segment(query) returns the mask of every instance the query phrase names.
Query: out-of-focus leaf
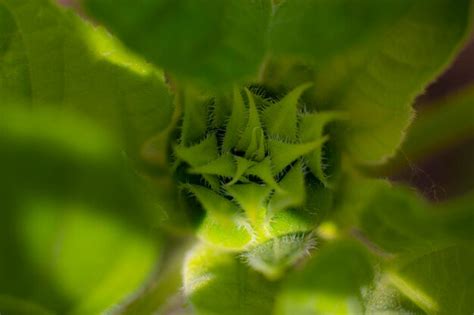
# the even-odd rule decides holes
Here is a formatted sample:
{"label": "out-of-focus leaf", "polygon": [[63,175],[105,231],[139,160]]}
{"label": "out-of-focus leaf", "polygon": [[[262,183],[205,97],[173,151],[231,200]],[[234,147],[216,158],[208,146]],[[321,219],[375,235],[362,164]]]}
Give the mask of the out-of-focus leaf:
{"label": "out-of-focus leaf", "polygon": [[182,271],[184,262],[186,255],[189,251],[191,243],[185,240],[169,238],[164,246],[161,253],[163,257],[158,266],[158,272],[155,272],[152,279],[140,294],[136,295],[130,302],[121,306],[118,313],[125,315],[135,315],[160,313],[167,314],[172,311],[179,315],[191,315],[191,313],[183,302],[182,281]]}
{"label": "out-of-focus leaf", "polygon": [[247,225],[247,223],[238,206],[229,200],[211,190],[201,186],[188,184],[185,187],[198,199],[206,213],[198,228],[197,234],[203,240],[215,246],[221,247],[230,250],[242,250],[252,239],[252,235]]}
{"label": "out-of-focus leaf", "polygon": [[365,250],[356,243],[347,241],[340,241],[321,248],[303,269],[290,275],[282,285],[282,289],[277,298],[275,314],[360,314],[364,312],[360,289],[371,281],[373,273],[369,257]]}
{"label": "out-of-focus leaf", "polygon": [[430,155],[441,149],[446,148],[461,142],[467,138],[471,137],[474,133],[474,86],[471,85],[456,93],[436,102],[425,109],[418,113],[413,123],[407,131],[407,136],[400,149],[399,153],[387,165],[376,171],[385,173],[389,172],[392,173],[401,167],[406,165],[408,159],[411,163]]}
{"label": "out-of-focus leaf", "polygon": [[266,34],[271,11],[271,2],[267,0],[186,0],[182,1],[168,0],[151,1],[147,0],[132,1],[124,0],[86,0],[86,7],[91,14],[104,23],[129,46],[152,62],[174,73],[178,76],[215,87],[225,85],[229,86],[234,82],[247,78],[256,74],[264,55],[266,47]]}
{"label": "out-of-focus leaf", "polygon": [[430,205],[415,193],[404,188],[384,186],[379,185],[372,197],[368,199],[359,214],[359,225],[362,231],[370,240],[384,249],[393,253],[420,250],[434,246],[446,245],[461,242],[468,242],[474,240],[472,229],[474,225],[474,215],[472,211],[472,204],[474,200],[474,193],[449,203],[435,206]]}
{"label": "out-of-focus leaf", "polygon": [[181,128],[181,143],[185,145],[191,145],[197,143],[205,137],[209,120],[209,109],[210,101],[209,97],[190,88],[184,91],[183,108],[184,106],[183,115],[183,122]]}
{"label": "out-of-focus leaf", "polygon": [[474,277],[474,271],[472,267],[474,263],[474,253],[472,243],[468,243],[438,248],[433,248],[426,252],[420,252],[416,254],[402,257],[396,262],[387,276],[390,284],[400,291],[403,295],[428,314],[469,314],[474,308],[474,300],[471,298],[474,294],[474,287],[472,280]]}
{"label": "out-of-focus leaf", "polygon": [[300,261],[306,256],[308,256],[315,245],[314,237],[312,234],[297,233],[293,234],[289,234],[273,238],[252,248],[248,251],[243,253],[243,257],[249,266],[265,275],[269,280],[276,280],[283,276],[288,269],[295,264]]}
{"label": "out-of-focus leaf", "polygon": [[186,260],[184,270],[184,291],[197,314],[208,315],[218,315],[222,314],[237,315],[246,314],[253,315],[270,314],[273,306],[274,295],[278,285],[270,282],[241,262],[237,256],[201,245],[193,249]]}
{"label": "out-of-focus leaf", "polygon": [[32,305],[36,304],[57,313],[80,314],[98,313],[109,310],[139,288],[153,268],[157,255],[157,245],[143,227],[147,226],[149,205],[140,191],[139,184],[125,163],[119,159],[119,141],[87,120],[52,109],[40,108],[29,110],[17,105],[17,109],[1,107],[0,114],[0,170],[2,177],[0,184],[0,250],[3,254],[0,263],[0,313],[23,312],[39,313]]}
{"label": "out-of-focus leaf", "polygon": [[305,0],[299,1],[283,0],[276,8],[271,24],[270,32],[271,48],[273,53],[279,55],[287,55],[308,58],[317,64],[325,62],[328,58],[343,52],[370,39],[374,34],[378,34],[409,7],[412,1],[402,0],[386,0],[382,1],[372,0],[367,0],[355,2],[348,0],[327,1],[321,0]]}
{"label": "out-of-focus leaf", "polygon": [[[411,105],[417,95],[423,92],[424,87],[444,70],[461,46],[468,33],[471,17],[471,0],[462,0],[453,5],[451,0],[435,0],[431,1],[417,1],[409,11],[398,19],[388,30],[377,36],[371,41],[371,45],[335,58],[317,71],[315,82],[315,94],[320,105],[348,110],[350,126],[345,132],[349,154],[359,163],[374,164],[383,162],[393,155],[403,139],[404,132],[413,116]],[[382,6],[386,2],[379,2]]]}
{"label": "out-of-focus leaf", "polygon": [[140,59],[130,54],[102,29],[88,25],[72,13],[59,8],[48,0],[23,1],[11,0],[0,0],[0,97],[4,102],[19,100],[34,107],[50,104],[75,112],[85,113],[118,133],[121,137],[129,153],[136,158],[143,149],[144,142],[150,137],[166,128],[169,124],[172,112],[172,99],[160,73]]}
{"label": "out-of-focus leaf", "polygon": [[472,2],[468,0],[459,1],[454,7],[450,0],[436,0],[432,1],[422,1],[399,20],[379,41],[372,52],[368,53],[364,62],[350,77],[338,106],[350,112],[351,129],[347,130],[347,143],[350,154],[358,163],[379,163],[393,155],[403,139],[404,132],[412,117],[411,105],[415,97],[422,92],[426,85],[436,77],[449,63],[465,38],[470,24]]}

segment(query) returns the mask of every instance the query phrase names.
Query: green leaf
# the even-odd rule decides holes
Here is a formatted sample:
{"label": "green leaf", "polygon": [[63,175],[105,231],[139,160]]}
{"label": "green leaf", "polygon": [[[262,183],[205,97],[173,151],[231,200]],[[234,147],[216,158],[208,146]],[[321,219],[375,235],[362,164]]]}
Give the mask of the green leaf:
{"label": "green leaf", "polygon": [[290,141],[296,141],[297,131],[297,125],[298,101],[303,92],[309,88],[312,84],[305,84],[296,88],[290,92],[282,99],[278,102],[267,107],[264,111],[262,116],[264,125],[268,136],[275,138],[281,138]]}
{"label": "green leaf", "polygon": [[19,314],[26,314],[49,315],[53,315],[53,312],[42,307],[36,304],[21,299],[15,298],[8,296],[0,295],[0,310],[5,313],[14,315]]}
{"label": "green leaf", "polygon": [[181,131],[181,143],[187,146],[197,143],[205,137],[209,120],[209,112],[210,98],[190,88],[184,91],[184,97],[183,104],[184,102],[183,121]]}
{"label": "green leaf", "polygon": [[356,243],[348,241],[340,241],[335,243],[328,244],[321,249],[303,269],[290,275],[282,285],[282,289],[277,298],[275,310],[275,314],[360,314],[364,312],[361,297],[361,287],[370,283],[373,272],[367,252]]}
{"label": "green leaf", "polygon": [[224,152],[230,151],[233,147],[237,146],[240,136],[243,131],[245,127],[245,123],[247,119],[247,113],[242,96],[239,90],[234,87],[233,94],[232,111],[228,124],[227,122],[226,131],[222,146]]}
{"label": "green leaf", "polygon": [[236,315],[247,314],[252,315],[271,314],[275,292],[277,285],[266,280],[260,275],[245,265],[234,255],[226,252],[222,252],[199,244],[189,255],[185,263],[184,272],[184,291],[191,303],[196,314],[211,315],[218,315],[223,314]]}
{"label": "green leaf", "polygon": [[0,261],[0,312],[9,314],[13,312],[40,313],[40,307],[59,313],[78,314],[100,313],[109,310],[137,290],[152,270],[157,258],[157,236],[151,237],[145,232],[155,218],[157,209],[149,204],[140,190],[140,183],[120,158],[118,140],[83,117],[45,107],[28,110],[21,106],[9,107],[0,108],[0,170],[2,177],[0,184],[0,198],[3,202],[0,224],[0,251],[7,254]]}
{"label": "green leaf", "polygon": [[306,234],[299,233],[297,234],[290,234],[273,238],[262,244],[260,244],[246,252],[245,251],[242,255],[246,262],[248,264],[254,269],[264,274],[268,279],[273,280],[281,278],[288,269],[305,257],[309,255],[309,251],[313,249],[315,245],[314,237],[310,234]]}
{"label": "green leaf", "polygon": [[217,139],[215,133],[209,135],[203,140],[199,143],[189,147],[180,144],[180,145],[175,146],[174,151],[178,159],[182,160],[189,164],[190,166],[195,167],[202,166],[207,164],[218,158]]}
{"label": "green leaf", "polygon": [[[328,212],[333,210],[333,191],[325,187],[311,176],[305,176],[305,182],[304,193],[298,192],[301,196],[302,194],[306,195],[304,204],[299,207],[290,207],[281,209],[277,211],[271,211],[269,218],[271,234],[275,236],[285,235],[300,232],[310,232],[316,227],[318,223],[321,223],[326,216]],[[291,192],[293,188],[296,194],[296,188],[292,186],[292,189],[288,188]],[[280,195],[280,192],[275,192],[274,196]]]}
{"label": "green leaf", "polygon": [[396,156],[391,160],[389,164],[381,168],[385,174],[388,170],[392,173],[396,171],[401,167],[407,164],[407,159],[412,163],[428,156],[443,149],[446,149],[460,143],[470,137],[474,132],[474,125],[472,121],[474,114],[474,84],[462,89],[462,90],[432,104],[421,110],[417,115],[413,123],[407,131],[407,136]]}
{"label": "green leaf", "polygon": [[274,16],[271,22],[270,43],[271,49],[274,54],[308,58],[317,63],[323,63],[330,57],[343,53],[351,48],[367,41],[382,30],[409,7],[412,1],[404,0],[388,0],[384,1],[370,0],[355,2],[348,0],[329,1],[315,0],[291,1],[286,0],[276,6]]}
{"label": "green leaf", "polygon": [[290,207],[298,207],[303,205],[306,199],[306,188],[305,183],[303,166],[301,162],[297,162],[279,183],[279,185],[283,191],[279,192],[275,192],[270,201],[269,205],[269,209],[274,212]]}
{"label": "green leaf", "polygon": [[255,165],[256,163],[254,162],[238,156],[234,156],[237,166],[236,171],[234,175],[232,180],[226,184],[228,186],[232,185],[238,182],[250,167]]}
{"label": "green leaf", "polygon": [[362,231],[372,242],[393,253],[420,250],[434,246],[438,246],[461,242],[473,241],[472,226],[474,222],[471,206],[474,199],[474,193],[457,200],[448,203],[435,206],[429,204],[415,193],[402,187],[396,187],[380,186],[365,205],[359,215],[359,224]]}
{"label": "green leaf", "polygon": [[282,190],[276,181],[273,175],[274,174],[271,160],[267,156],[263,161],[256,163],[247,169],[244,174],[249,175],[256,176],[262,180],[268,185],[277,191],[281,191]]}
{"label": "green leaf", "polygon": [[249,227],[238,206],[220,195],[204,187],[200,186],[188,184],[184,187],[194,194],[202,206],[206,213],[197,231],[199,237],[205,241],[216,246],[228,249],[239,250],[245,247],[252,239],[251,229]]}
{"label": "green leaf", "polygon": [[445,314],[449,313],[458,314],[466,314],[471,312],[474,307],[474,303],[472,299],[474,292],[474,287],[472,280],[474,276],[474,272],[472,266],[474,262],[474,252],[472,248],[472,242],[467,244],[451,246],[444,248],[435,249],[426,253],[415,255],[409,258],[403,256],[396,262],[387,276],[392,286],[393,286],[420,308],[428,314]]}
{"label": "green leaf", "polygon": [[[326,125],[336,120],[341,120],[347,117],[341,112],[331,111],[333,112],[323,112],[308,114],[304,114],[301,119],[300,128],[300,138],[302,142],[309,142],[322,138],[324,134],[324,129]],[[306,155],[306,163],[312,172],[326,187],[330,187],[331,184],[325,172],[325,166],[322,146],[315,149],[313,152]]]}
{"label": "green leaf", "polygon": [[262,161],[265,157],[266,152],[265,143],[265,136],[263,131],[261,128],[257,127],[258,128],[254,128],[252,134],[250,143],[247,150],[246,149],[245,158],[257,161]]}
{"label": "green leaf", "polygon": [[215,175],[225,177],[233,177],[236,172],[236,167],[235,163],[234,158],[231,154],[226,153],[208,163],[201,166],[195,167],[190,170],[190,173]]}
{"label": "green leaf", "polygon": [[[418,1],[385,32],[371,41],[371,45],[353,53],[335,59],[318,72],[315,86],[323,85],[320,95],[324,95],[324,101],[327,106],[331,106],[348,111],[350,129],[346,131],[346,142],[349,152],[357,163],[373,164],[382,163],[393,155],[403,139],[404,133],[414,115],[411,106],[416,96],[423,92],[424,88],[446,68],[466,38],[472,16],[470,0],[460,0],[454,8],[450,0],[435,0],[433,1]],[[324,89],[332,91],[324,93]]]}
{"label": "green leaf", "polygon": [[84,113],[119,134],[129,154],[139,158],[145,149],[143,145],[149,138],[163,130],[169,125],[173,109],[172,98],[169,94],[162,75],[143,61],[129,53],[108,34],[103,29],[94,27],[83,22],[76,16],[57,7],[47,0],[28,1],[0,0],[0,76],[0,96],[4,101],[19,100],[34,107],[46,104],[55,105],[69,111]]}
{"label": "green leaf", "polygon": [[314,141],[303,143],[289,143],[282,141],[274,139],[268,139],[268,148],[274,169],[273,168],[274,174],[278,174],[286,167],[294,161],[303,156],[319,148],[328,140],[328,136],[324,136]]}
{"label": "green leaf", "polygon": [[249,221],[256,233],[257,240],[261,241],[271,236],[266,228],[266,221],[267,211],[266,204],[272,189],[266,185],[259,185],[252,183],[235,185],[225,188],[228,192],[236,201],[244,211]]}
{"label": "green leaf", "polygon": [[249,104],[247,124],[241,135],[240,139],[236,147],[237,150],[247,152],[252,141],[252,136],[256,129],[262,130],[261,121],[260,123],[259,113],[256,106],[255,102],[254,97],[251,92],[247,89],[245,89]]}
{"label": "green leaf", "polygon": [[271,3],[267,0],[230,0],[226,1],[214,0],[187,0],[183,1],[165,0],[153,1],[143,0],[132,2],[125,0],[86,0],[86,7],[91,14],[103,22],[129,46],[152,62],[166,69],[180,77],[213,87],[226,85],[230,87],[233,82],[240,81],[256,74],[266,49],[266,33],[271,11]]}

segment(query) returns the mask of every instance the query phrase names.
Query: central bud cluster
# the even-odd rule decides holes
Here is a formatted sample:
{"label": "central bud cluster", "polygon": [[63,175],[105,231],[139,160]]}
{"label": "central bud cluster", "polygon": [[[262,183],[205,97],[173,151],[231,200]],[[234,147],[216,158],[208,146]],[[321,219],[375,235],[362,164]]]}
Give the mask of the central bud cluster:
{"label": "central bud cluster", "polygon": [[299,259],[314,244],[310,233],[317,221],[317,212],[322,205],[321,192],[330,185],[324,171],[323,146],[329,139],[323,132],[326,124],[342,116],[338,112],[302,113],[297,102],[309,85],[301,85],[279,100],[269,100],[246,89],[242,91],[234,89],[232,101],[210,103],[204,102],[194,95],[188,95],[184,100],[184,112],[179,143],[173,147],[175,176],[184,190],[192,194],[206,213],[197,230],[198,236],[206,242],[227,250],[245,251],[244,255],[249,264],[271,277],[277,277],[283,267]]}

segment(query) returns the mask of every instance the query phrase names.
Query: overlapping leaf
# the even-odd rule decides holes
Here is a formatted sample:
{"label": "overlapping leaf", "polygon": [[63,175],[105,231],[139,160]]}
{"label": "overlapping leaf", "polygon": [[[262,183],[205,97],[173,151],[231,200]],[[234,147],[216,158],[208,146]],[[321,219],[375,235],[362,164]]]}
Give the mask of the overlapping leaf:
{"label": "overlapping leaf", "polygon": [[131,172],[122,161],[117,160],[119,148],[118,141],[88,120],[49,108],[29,110],[20,107],[8,107],[4,104],[0,110],[0,168],[2,175],[0,186],[1,205],[0,222],[0,250],[4,253],[0,262],[0,311],[8,314],[12,312],[41,313],[41,307],[55,313],[68,313],[72,314],[99,313],[110,309],[138,289],[152,270],[157,256],[156,237],[150,237],[143,228],[149,219],[147,209],[158,210],[145,201]]}

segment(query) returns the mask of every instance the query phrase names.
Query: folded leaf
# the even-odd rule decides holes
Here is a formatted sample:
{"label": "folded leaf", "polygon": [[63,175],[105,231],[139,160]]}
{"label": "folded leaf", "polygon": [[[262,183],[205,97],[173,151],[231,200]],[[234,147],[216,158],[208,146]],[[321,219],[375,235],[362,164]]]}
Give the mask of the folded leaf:
{"label": "folded leaf", "polygon": [[226,127],[226,131],[222,145],[223,151],[228,151],[236,146],[245,127],[245,123],[247,119],[247,113],[242,96],[237,88],[234,87],[233,93],[232,112],[229,120]]}
{"label": "folded leaf", "polygon": [[290,92],[282,99],[278,102],[267,107],[263,113],[263,122],[268,135],[268,136],[276,138],[282,138],[288,141],[296,141],[297,131],[297,125],[298,101],[302,93],[312,85],[310,84],[305,84],[296,88]]}
{"label": "folded leaf", "polygon": [[266,228],[267,222],[266,223],[267,210],[266,206],[268,198],[272,190],[271,188],[265,185],[259,185],[252,183],[244,184],[234,185],[227,188],[226,189],[230,195],[231,195],[244,211],[249,221],[256,233],[257,240],[261,241],[271,236]]}
{"label": "folded leaf", "polygon": [[189,190],[199,201],[206,213],[198,229],[198,236],[205,241],[214,245],[228,249],[232,249],[239,250],[246,246],[252,239],[252,232],[241,212],[237,205],[218,194],[202,186],[192,185],[189,184],[184,187]]}
{"label": "folded leaf", "polygon": [[211,134],[199,143],[188,147],[181,144],[176,146],[175,146],[174,150],[177,158],[187,163],[192,167],[196,167],[205,165],[218,158],[218,154],[217,143],[217,139],[215,134]]}
{"label": "folded leaf", "polygon": [[321,147],[325,143],[329,137],[325,136],[311,142],[303,143],[289,143],[282,141],[271,139],[268,142],[268,148],[274,168],[273,170],[274,174],[278,174],[286,167],[294,161],[303,156]]}
{"label": "folded leaf", "polygon": [[[300,138],[302,142],[308,142],[320,139],[323,135],[324,129],[326,125],[336,120],[342,120],[347,117],[341,112],[330,111],[332,112],[323,112],[308,114],[304,114],[301,119],[300,128]],[[322,147],[321,147],[306,155],[306,163],[313,173],[326,187],[330,187],[331,184],[325,172],[325,166]]]}
{"label": "folded leaf", "polygon": [[236,148],[241,151],[247,151],[251,143],[253,134],[255,129],[262,129],[258,111],[255,102],[254,97],[251,92],[247,89],[245,89],[249,104],[248,114],[248,118],[246,126],[242,133],[239,141]]}
{"label": "folded leaf", "polygon": [[269,206],[270,211],[278,211],[290,207],[298,207],[303,205],[306,199],[306,190],[303,167],[301,162],[297,162],[291,169],[284,177],[279,183],[279,184],[283,191],[281,192],[275,192],[270,201]]}
{"label": "folded leaf", "polygon": [[201,166],[195,167],[190,170],[190,173],[215,175],[226,177],[233,177],[236,172],[236,167],[235,163],[234,158],[231,154],[227,153],[222,155],[216,159],[211,161],[208,163]]}

